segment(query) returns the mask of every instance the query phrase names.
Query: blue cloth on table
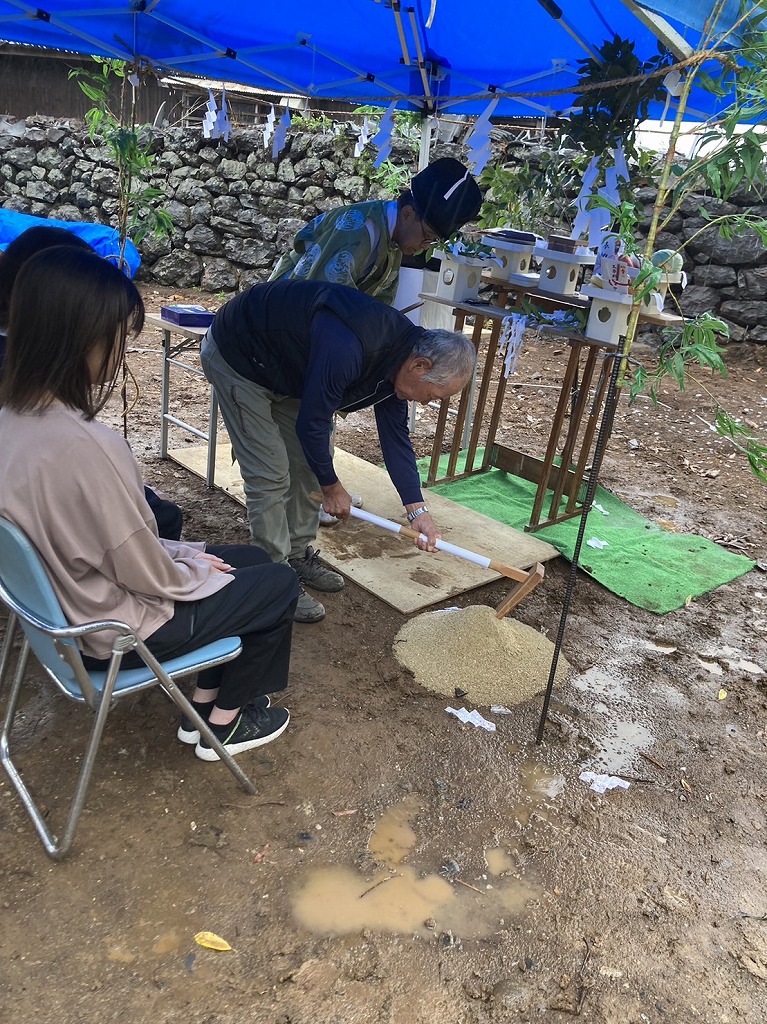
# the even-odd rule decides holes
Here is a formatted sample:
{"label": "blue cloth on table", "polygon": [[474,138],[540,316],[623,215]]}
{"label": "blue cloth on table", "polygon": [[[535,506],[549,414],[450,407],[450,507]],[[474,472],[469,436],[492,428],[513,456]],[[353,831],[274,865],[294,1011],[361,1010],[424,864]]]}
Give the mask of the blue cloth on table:
{"label": "blue cloth on table", "polygon": [[[5,209],[0,208],[0,250],[4,250],[15,238],[29,228],[37,226],[48,226],[66,229],[77,235],[89,244],[97,254],[118,264],[120,249],[119,235],[116,229],[97,223],[58,220],[51,218],[42,218]],[[140,265],[141,258],[136,247],[131,241],[126,240],[124,255],[128,270],[128,276],[132,278]]]}

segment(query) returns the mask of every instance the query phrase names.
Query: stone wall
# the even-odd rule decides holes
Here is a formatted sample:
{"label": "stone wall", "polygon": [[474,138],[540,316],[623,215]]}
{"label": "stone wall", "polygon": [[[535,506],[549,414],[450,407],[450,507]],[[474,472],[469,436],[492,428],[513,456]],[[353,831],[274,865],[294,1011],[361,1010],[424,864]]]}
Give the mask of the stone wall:
{"label": "stone wall", "polygon": [[[726,214],[741,214],[747,212],[767,219],[767,206],[746,191],[734,194],[732,202],[722,202],[706,196],[690,196],[682,204],[679,212],[657,238],[656,248],[678,249],[683,243],[687,243],[683,251],[689,284],[679,299],[685,315],[693,316],[706,311],[714,312],[730,325],[731,340],[767,341],[767,251],[754,231],[746,230],[730,239],[722,238],[715,227],[706,228],[709,219]],[[645,204],[646,216],[641,226],[648,227],[654,194],[649,190],[639,190],[638,199]]]}
{"label": "stone wall", "polygon": [[[138,278],[169,286],[198,287],[211,292],[239,290],[266,279],[297,230],[320,212],[342,204],[377,197],[382,191],[370,182],[363,170],[373,171],[370,162],[361,164],[353,155],[354,137],[292,133],[276,161],[265,148],[260,131],[238,131],[228,144],[206,141],[194,130],[176,129],[153,133],[153,164],[149,184],[162,190],[168,198],[164,205],[176,229],[170,238],[146,237],[139,246],[143,262]],[[117,179],[108,150],[94,146],[82,128],[32,118],[13,127],[13,134],[0,123],[0,206],[42,217],[115,223],[117,207]],[[396,146],[392,158],[417,168],[417,154],[403,143]]]}
{"label": "stone wall", "polygon": [[[143,262],[139,279],[164,285],[229,293],[266,279],[297,229],[318,213],[341,204],[380,196],[383,188],[371,181],[372,165],[354,158],[354,136],[291,133],[283,152],[273,161],[259,131],[238,131],[228,144],[203,140],[195,130],[172,129],[154,133],[151,184],[164,192],[175,230],[170,238],[147,237],[140,245]],[[108,150],[92,145],[81,123],[32,118],[12,126],[0,121],[0,205],[36,216],[113,223],[117,205],[117,181]],[[675,248],[692,238],[684,256],[690,284],[681,298],[687,316],[710,309],[731,324],[733,340],[767,341],[767,251],[752,231],[725,241],[714,229],[695,235],[705,222],[699,211],[702,205],[710,216],[747,209],[767,217],[767,207],[745,193],[724,204],[705,197],[691,197],[658,240],[657,248]],[[396,143],[393,161],[416,169],[416,155],[411,145]],[[648,189],[637,193],[647,210],[646,227],[654,194]],[[534,159],[535,154],[505,151],[502,159]],[[461,155],[457,148],[443,144],[436,155]]]}

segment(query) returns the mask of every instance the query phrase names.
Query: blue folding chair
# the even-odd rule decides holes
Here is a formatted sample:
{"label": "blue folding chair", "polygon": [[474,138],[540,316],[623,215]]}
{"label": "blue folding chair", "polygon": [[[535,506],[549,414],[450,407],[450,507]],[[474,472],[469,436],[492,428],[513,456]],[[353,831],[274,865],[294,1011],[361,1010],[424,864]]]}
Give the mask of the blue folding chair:
{"label": "blue folding chair", "polygon": [[[181,657],[159,662],[127,624],[112,619],[72,626],[68,625],[40,557],[22,530],[0,516],[0,599],[7,607],[10,615],[0,659],[0,691],[9,668],[16,628],[20,623],[24,635],[0,733],[0,759],[34,824],[48,854],[58,860],[69,852],[83,806],[108,712],[116,700],[159,685],[188,718],[192,720],[247,793],[255,794],[255,787],[177,686],[175,680],[234,659],[242,652],[240,637],[226,637]],[[65,696],[88,707],[96,714],[67,818],[59,839],[53,834],[11,758],[8,739],[13,725],[30,647],[50,679]],[[106,671],[87,671],[75,639],[101,631],[113,632],[112,655]],[[141,668],[120,670],[121,660],[128,651],[135,651],[145,664]]]}

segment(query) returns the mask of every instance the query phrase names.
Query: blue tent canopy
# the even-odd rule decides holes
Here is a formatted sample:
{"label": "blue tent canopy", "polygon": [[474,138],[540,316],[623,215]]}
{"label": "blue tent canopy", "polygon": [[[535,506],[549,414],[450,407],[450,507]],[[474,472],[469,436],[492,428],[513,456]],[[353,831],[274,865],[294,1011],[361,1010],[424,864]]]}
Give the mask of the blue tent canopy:
{"label": "blue tent canopy", "polygon": [[[272,91],[380,104],[398,100],[399,104],[438,113],[477,114],[497,97],[496,114],[539,116],[567,113],[571,108],[577,63],[614,34],[636,41],[636,53],[645,60],[656,53],[658,33],[682,55],[686,45],[699,42],[704,19],[715,6],[714,0],[641,0],[641,7],[632,0],[500,0],[481,8],[465,0],[269,0],[249,4],[240,0],[119,0],[101,5],[73,0],[43,0],[44,8],[18,0],[0,0],[0,38],[15,42],[143,62],[163,73],[174,71],[257,86]],[[697,89],[690,102],[692,111],[711,115],[721,102]],[[727,0],[725,13],[717,28],[725,31],[738,16],[738,0]],[[751,5],[764,11],[764,0]],[[657,11],[668,20],[657,21]]]}

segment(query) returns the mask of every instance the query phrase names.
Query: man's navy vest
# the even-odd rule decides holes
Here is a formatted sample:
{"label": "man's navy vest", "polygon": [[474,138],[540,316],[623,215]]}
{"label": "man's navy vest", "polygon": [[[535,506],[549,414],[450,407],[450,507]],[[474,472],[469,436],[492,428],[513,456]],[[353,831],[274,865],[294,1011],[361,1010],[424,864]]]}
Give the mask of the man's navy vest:
{"label": "man's navy vest", "polygon": [[321,308],[327,308],[338,316],[359,341],[363,355],[362,375],[344,392],[341,409],[348,410],[373,404],[382,394],[375,396],[381,382],[390,380],[414,348],[423,331],[402,314],[376,299],[349,287],[325,283],[281,279],[274,282],[257,285],[239,294],[220,309],[211,328],[220,354],[236,372],[276,393],[296,398],[302,397],[310,346],[311,319]]}

